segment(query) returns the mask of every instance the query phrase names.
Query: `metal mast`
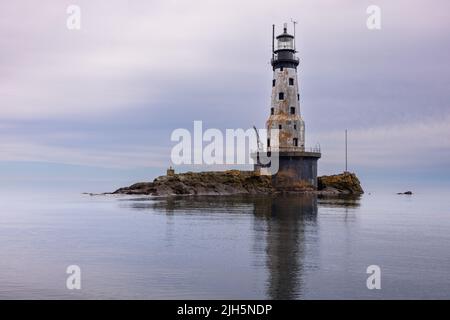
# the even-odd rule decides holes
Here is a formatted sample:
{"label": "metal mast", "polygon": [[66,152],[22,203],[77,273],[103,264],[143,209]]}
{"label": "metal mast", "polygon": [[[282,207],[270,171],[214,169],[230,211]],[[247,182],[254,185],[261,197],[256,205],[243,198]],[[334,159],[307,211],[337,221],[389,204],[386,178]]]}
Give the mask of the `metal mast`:
{"label": "metal mast", "polygon": [[345,172],[348,172],[348,151],[347,134],[347,128],[345,131]]}
{"label": "metal mast", "polygon": [[293,22],[293,27],[294,43],[294,50],[296,53],[296,40],[295,42],[296,38],[296,25],[298,22],[292,19],[291,20],[292,24]]}

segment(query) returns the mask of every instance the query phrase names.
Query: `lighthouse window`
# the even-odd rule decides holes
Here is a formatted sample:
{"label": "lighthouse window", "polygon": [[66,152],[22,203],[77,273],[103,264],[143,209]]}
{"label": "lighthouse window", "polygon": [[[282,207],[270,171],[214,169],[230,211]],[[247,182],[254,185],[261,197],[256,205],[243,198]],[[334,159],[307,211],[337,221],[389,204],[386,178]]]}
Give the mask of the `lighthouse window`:
{"label": "lighthouse window", "polygon": [[267,139],[267,147],[270,147],[270,139]]}
{"label": "lighthouse window", "polygon": [[272,81],[272,86],[274,87],[276,83],[276,81],[274,78]]}
{"label": "lighthouse window", "polygon": [[284,100],[284,94],[285,93],[281,92],[279,94],[279,100]]}
{"label": "lighthouse window", "polygon": [[289,85],[292,85],[290,86],[294,85],[294,79],[293,78],[289,78]]}
{"label": "lighthouse window", "polygon": [[271,111],[271,115],[274,115],[274,108],[272,106]]}
{"label": "lighthouse window", "polygon": [[279,125],[279,129],[281,130],[282,129],[282,125]]}
{"label": "lighthouse window", "polygon": [[300,96],[301,95],[297,94],[297,99],[300,100]]}
{"label": "lighthouse window", "polygon": [[297,128],[296,124],[294,124],[294,130],[298,129]]}
{"label": "lighthouse window", "polygon": [[283,67],[280,67],[280,71],[283,71]]}
{"label": "lighthouse window", "polygon": [[290,114],[293,115],[295,114],[295,107],[290,107]]}
{"label": "lighthouse window", "polygon": [[293,141],[294,146],[298,146],[298,138],[294,138]]}

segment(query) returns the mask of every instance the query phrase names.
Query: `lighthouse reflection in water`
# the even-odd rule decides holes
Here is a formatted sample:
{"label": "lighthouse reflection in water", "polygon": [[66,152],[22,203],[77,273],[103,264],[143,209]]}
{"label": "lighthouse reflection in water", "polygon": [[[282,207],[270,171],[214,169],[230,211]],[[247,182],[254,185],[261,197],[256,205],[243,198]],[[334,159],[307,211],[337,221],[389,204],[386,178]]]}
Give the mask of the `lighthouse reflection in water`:
{"label": "lighthouse reflection in water", "polygon": [[[223,284],[243,278],[238,286],[228,288],[229,292],[218,293],[217,297],[226,298],[238,297],[245,298],[298,299],[302,297],[305,284],[304,274],[320,271],[320,258],[318,218],[318,201],[330,208],[340,208],[347,217],[352,215],[351,210],[359,206],[359,197],[350,197],[318,200],[316,195],[288,195],[284,196],[257,196],[249,197],[232,196],[219,198],[215,197],[196,197],[167,199],[150,205],[140,202],[134,202],[133,208],[143,210],[150,209],[166,213],[173,229],[170,233],[175,233],[177,220],[181,214],[184,219],[199,218],[198,214],[205,215],[199,221],[224,220],[223,212],[228,215],[227,222],[235,225],[234,232],[216,235],[210,240],[209,245],[224,236],[223,243],[215,243],[213,247],[217,249],[209,258],[206,268],[214,268],[211,260],[218,259],[224,263],[220,265],[223,275],[217,269],[211,272],[217,276],[215,282]],[[242,261],[246,261],[249,257],[242,257],[241,250],[248,246],[251,254],[249,269],[240,274],[243,270]],[[232,241],[237,241],[234,245],[237,249],[235,254],[226,248]],[[242,224],[244,220],[251,230],[244,230]],[[248,234],[252,235],[251,239],[244,239]],[[196,234],[191,237],[196,238],[202,234]],[[209,274],[211,270],[200,271]],[[219,286],[218,291],[225,290]],[[230,219],[236,219],[235,224]],[[230,274],[234,270],[238,273]],[[210,215],[216,215],[215,219]],[[242,236],[242,242],[238,241]]]}

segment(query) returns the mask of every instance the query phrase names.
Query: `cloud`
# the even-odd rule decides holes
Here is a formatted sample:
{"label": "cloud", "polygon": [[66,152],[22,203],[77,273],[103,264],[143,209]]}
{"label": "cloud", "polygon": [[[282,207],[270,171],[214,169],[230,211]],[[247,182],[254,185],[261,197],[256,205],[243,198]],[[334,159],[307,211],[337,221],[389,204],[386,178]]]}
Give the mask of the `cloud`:
{"label": "cloud", "polygon": [[164,168],[168,166],[170,159],[170,152],[167,148],[151,147],[128,147],[122,146],[108,149],[104,148],[69,147],[41,144],[24,141],[13,141],[7,142],[1,141],[0,161],[40,162],[79,165],[94,167],[125,169],[143,167]]}
{"label": "cloud", "polygon": [[[71,1],[44,1],[32,6],[26,1],[4,2],[0,8],[2,58],[0,62],[0,95],[1,99],[0,119],[66,118],[121,113],[133,110],[159,111],[159,107],[171,101],[181,104],[177,108],[196,108],[197,95],[208,101],[216,101],[217,106],[233,104],[232,108],[239,110],[248,102],[263,103],[263,99],[248,101],[248,94],[261,85],[261,77],[271,78],[269,66],[271,24],[286,21],[292,16],[299,20],[298,45],[303,63],[301,70],[306,89],[305,96],[314,101],[340,98],[348,105],[349,99],[361,99],[361,94],[351,90],[356,81],[366,83],[384,96],[387,88],[376,89],[380,82],[369,81],[372,77],[385,80],[395,76],[388,71],[395,67],[397,75],[407,68],[421,71],[434,62],[426,60],[439,50],[428,51],[423,48],[438,46],[444,51],[448,50],[448,43],[439,38],[448,24],[437,4],[431,8],[425,8],[426,2],[421,1],[392,3],[388,1],[382,1],[384,28],[377,34],[370,34],[365,27],[365,4],[343,1],[337,5],[335,1],[284,1],[280,4],[256,1],[132,1],[78,1],[82,14],[82,30],[69,32],[66,27],[66,9]],[[269,86],[255,90],[261,97]],[[404,40],[406,35],[413,38],[409,41]],[[431,79],[428,73],[423,79]],[[408,66],[401,63],[406,59]]]}
{"label": "cloud", "polygon": [[[415,168],[419,171],[429,170],[435,167],[448,172],[448,164],[450,160],[450,128],[449,124],[450,114],[440,119],[426,119],[417,122],[360,129],[349,130],[348,137],[349,162],[351,167],[363,169],[374,168],[381,169],[385,168],[401,170],[410,170]],[[344,131],[333,131],[313,135],[310,141],[320,141],[323,153],[321,163],[326,168],[344,167]]]}
{"label": "cloud", "polygon": [[[349,163],[352,168],[367,169],[378,169],[387,168],[399,170],[409,170],[413,168],[428,169],[432,167],[440,167],[446,171],[450,158],[450,128],[448,124],[450,120],[450,114],[441,119],[428,119],[418,122],[376,127],[364,129],[350,129],[348,134],[349,156]],[[89,144],[83,141],[89,139],[89,135],[71,135],[67,134],[49,143],[44,142],[51,139],[47,136],[22,136],[20,140],[13,136],[2,135],[0,142],[1,147],[0,156],[0,161],[30,161],[82,165],[110,168],[126,168],[149,167],[166,168],[170,163],[171,148],[177,143],[169,141],[169,136],[166,137],[168,143],[162,143],[160,147],[153,144],[146,146],[141,142],[134,144],[121,143],[101,145],[100,143]],[[344,131],[329,131],[309,134],[307,138],[307,146],[313,146],[319,142],[322,150],[322,158],[320,162],[320,167],[323,172],[335,172],[337,168],[343,167],[344,159]],[[66,146],[60,141],[78,140],[82,141],[72,146]],[[212,166],[196,166],[196,170],[212,170]],[[210,128],[205,126],[204,130]]]}

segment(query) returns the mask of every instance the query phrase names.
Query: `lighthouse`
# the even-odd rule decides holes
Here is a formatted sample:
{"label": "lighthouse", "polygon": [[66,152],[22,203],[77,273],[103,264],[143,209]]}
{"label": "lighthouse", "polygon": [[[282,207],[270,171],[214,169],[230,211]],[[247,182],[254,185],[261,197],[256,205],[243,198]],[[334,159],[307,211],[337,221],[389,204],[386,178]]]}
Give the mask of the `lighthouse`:
{"label": "lighthouse", "polygon": [[[282,189],[294,189],[308,185],[317,188],[317,163],[322,154],[318,148],[307,151],[305,147],[305,123],[301,115],[300,92],[298,78],[298,67],[300,62],[297,53],[295,43],[295,28],[293,36],[288,30],[286,22],[283,27],[283,32],[275,37],[275,24],[272,30],[272,52],[271,63],[273,72],[270,110],[266,124],[267,134],[266,151],[258,150],[254,169],[258,172],[265,166],[259,162],[259,154],[264,151],[272,157],[278,157],[279,165],[278,171],[272,178],[274,185]],[[275,129],[278,134],[272,134]]]}
{"label": "lighthouse", "polygon": [[[268,131],[268,137],[267,144],[268,148],[277,148],[281,151],[304,151],[305,147],[305,131],[304,122],[301,117],[300,110],[300,98],[297,71],[299,60],[296,56],[295,43],[295,37],[287,32],[287,24],[284,24],[283,33],[276,37],[276,48],[275,46],[274,31],[275,29],[273,25],[272,54],[271,64],[273,68],[272,88],[270,114],[266,123],[266,127]],[[278,141],[270,141],[271,129],[278,129],[279,135]]]}

